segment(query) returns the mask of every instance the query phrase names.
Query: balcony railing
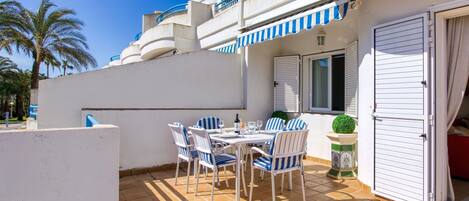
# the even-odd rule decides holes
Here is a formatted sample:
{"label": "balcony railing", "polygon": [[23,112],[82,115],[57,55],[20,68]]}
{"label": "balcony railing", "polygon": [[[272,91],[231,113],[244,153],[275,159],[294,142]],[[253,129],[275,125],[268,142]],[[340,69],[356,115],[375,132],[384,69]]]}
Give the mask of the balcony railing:
{"label": "balcony railing", "polygon": [[216,4],[215,5],[215,13],[221,12],[222,11],[234,5],[239,1],[237,0],[224,0]]}
{"label": "balcony railing", "polygon": [[113,61],[120,60],[120,55],[115,55],[111,57],[110,59],[111,63]]}
{"label": "balcony railing", "polygon": [[156,23],[158,24],[162,22],[165,19],[171,16],[176,15],[178,14],[187,12],[187,8],[188,4],[186,3],[184,4],[180,4],[172,7],[166,10],[159,15],[156,19]]}
{"label": "balcony railing", "polygon": [[135,41],[137,41],[141,38],[142,34],[142,32],[139,33],[134,36]]}

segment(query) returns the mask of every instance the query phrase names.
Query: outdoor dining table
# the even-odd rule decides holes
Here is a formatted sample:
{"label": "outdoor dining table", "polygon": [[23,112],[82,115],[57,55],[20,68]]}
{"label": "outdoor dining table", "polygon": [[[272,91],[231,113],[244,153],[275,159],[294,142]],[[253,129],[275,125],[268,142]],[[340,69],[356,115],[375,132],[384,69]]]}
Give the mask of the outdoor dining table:
{"label": "outdoor dining table", "polygon": [[[247,144],[251,144],[264,143],[269,141],[274,138],[274,134],[262,134],[262,132],[254,134],[238,135],[234,136],[235,132],[227,132],[222,134],[218,132],[210,135],[211,139],[218,142],[229,144],[235,147],[236,151],[236,200],[239,201],[240,199],[240,186],[241,180],[240,176],[241,168],[241,159],[243,156],[241,150],[242,147]],[[246,188],[244,190],[245,197],[247,195]]]}

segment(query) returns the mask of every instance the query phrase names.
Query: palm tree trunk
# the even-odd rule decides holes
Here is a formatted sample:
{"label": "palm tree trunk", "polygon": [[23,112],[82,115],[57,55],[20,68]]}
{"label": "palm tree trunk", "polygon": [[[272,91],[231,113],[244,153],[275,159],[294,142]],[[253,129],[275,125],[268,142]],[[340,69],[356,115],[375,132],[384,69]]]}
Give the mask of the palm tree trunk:
{"label": "palm tree trunk", "polygon": [[23,118],[25,114],[24,113],[24,105],[23,100],[24,100],[22,95],[21,94],[17,94],[16,97],[16,110],[17,118],[19,121],[23,121],[24,120]]}
{"label": "palm tree trunk", "polygon": [[47,78],[51,77],[49,75],[49,66],[47,66]]}
{"label": "palm tree trunk", "polygon": [[32,89],[38,89],[39,78],[40,62],[34,61],[32,71],[31,90]]}
{"label": "palm tree trunk", "polygon": [[64,67],[64,74],[63,74],[65,77],[66,73],[66,67]]}

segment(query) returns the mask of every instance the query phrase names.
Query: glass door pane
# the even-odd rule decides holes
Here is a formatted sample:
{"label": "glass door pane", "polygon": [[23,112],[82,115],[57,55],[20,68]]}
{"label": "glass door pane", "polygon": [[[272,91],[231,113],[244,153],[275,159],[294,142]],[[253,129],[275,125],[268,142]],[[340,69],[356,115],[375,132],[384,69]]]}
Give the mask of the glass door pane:
{"label": "glass door pane", "polygon": [[325,108],[325,109],[329,108],[329,96],[328,98],[329,90],[329,58],[323,58],[322,59],[312,60],[311,62],[312,82],[311,80],[312,86],[312,107],[315,108]]}

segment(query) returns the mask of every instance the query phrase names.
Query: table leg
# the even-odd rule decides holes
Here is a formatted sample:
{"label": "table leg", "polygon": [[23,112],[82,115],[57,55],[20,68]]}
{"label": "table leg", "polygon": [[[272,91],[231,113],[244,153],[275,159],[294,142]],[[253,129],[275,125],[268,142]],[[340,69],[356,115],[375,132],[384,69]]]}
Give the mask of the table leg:
{"label": "table leg", "polygon": [[236,145],[236,196],[236,201],[239,201],[240,199],[240,181],[241,163],[240,157],[242,157],[241,152],[241,147],[240,145]]}

